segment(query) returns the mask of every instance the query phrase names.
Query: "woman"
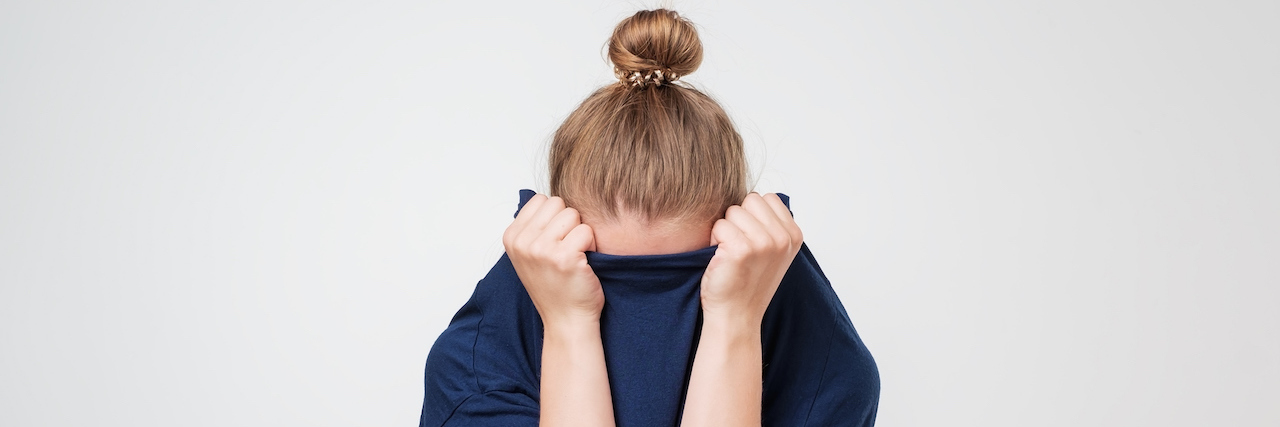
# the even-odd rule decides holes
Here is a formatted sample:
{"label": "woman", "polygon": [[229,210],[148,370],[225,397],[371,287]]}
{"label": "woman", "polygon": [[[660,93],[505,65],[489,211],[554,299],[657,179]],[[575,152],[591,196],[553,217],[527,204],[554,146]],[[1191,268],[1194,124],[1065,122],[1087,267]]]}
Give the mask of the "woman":
{"label": "woman", "polygon": [[507,251],[437,341],[428,357],[422,426],[460,425],[626,426],[873,425],[880,383],[875,365],[807,247],[783,196],[749,193],[741,138],[722,108],[703,93],[676,82],[699,67],[703,50],[693,25],[670,10],[639,11],[617,25],[607,47],[620,81],[590,95],[566,120],[553,137],[550,160],[551,198],[522,191],[521,208],[502,238]]}

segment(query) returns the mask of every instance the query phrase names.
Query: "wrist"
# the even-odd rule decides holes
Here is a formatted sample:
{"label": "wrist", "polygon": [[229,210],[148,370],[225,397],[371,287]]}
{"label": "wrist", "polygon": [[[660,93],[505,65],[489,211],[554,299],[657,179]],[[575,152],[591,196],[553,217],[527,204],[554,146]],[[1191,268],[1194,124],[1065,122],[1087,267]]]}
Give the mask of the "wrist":
{"label": "wrist", "polygon": [[729,332],[739,333],[744,332],[754,332],[758,334],[760,330],[763,318],[763,313],[755,313],[748,310],[734,309],[727,307],[709,307],[704,305],[702,311],[703,317],[704,329],[710,326]]}
{"label": "wrist", "polygon": [[581,317],[568,316],[548,319],[543,321],[544,341],[562,344],[574,344],[593,341],[598,342],[600,338],[600,325],[598,317]]}
{"label": "wrist", "polygon": [[704,343],[714,345],[719,344],[731,346],[746,345],[760,346],[761,340],[761,321],[751,316],[710,315],[704,314],[701,337]]}

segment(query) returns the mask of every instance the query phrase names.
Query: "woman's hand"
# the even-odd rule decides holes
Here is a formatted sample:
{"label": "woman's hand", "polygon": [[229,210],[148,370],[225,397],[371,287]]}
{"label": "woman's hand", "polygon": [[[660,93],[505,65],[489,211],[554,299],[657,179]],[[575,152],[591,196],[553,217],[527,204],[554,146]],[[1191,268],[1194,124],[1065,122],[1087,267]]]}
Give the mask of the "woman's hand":
{"label": "woman's hand", "polygon": [[774,193],[763,196],[751,192],[740,206],[730,206],[725,217],[713,224],[711,245],[719,245],[702,279],[701,296],[704,321],[687,392],[681,426],[756,427],[761,425],[762,367],[761,324],[764,314],[780,283],[801,245],[803,237],[784,203]]}
{"label": "woman's hand", "polygon": [[608,427],[614,425],[613,409],[599,325],[604,296],[599,280],[587,263],[585,252],[594,250],[594,234],[590,227],[581,223],[578,212],[572,208],[567,208],[561,198],[536,195],[528,201],[504,234],[503,243],[514,267],[542,319],[544,328],[540,379],[539,424],[544,427],[577,426]]}
{"label": "woman's hand", "polygon": [[560,197],[548,197],[539,194],[529,200],[503,235],[504,246],[519,277],[529,294],[545,325],[567,322],[591,321],[598,322],[604,301],[604,295],[599,280],[587,263],[585,252],[594,250],[594,234],[590,227],[580,221],[579,212],[566,206]]}
{"label": "woman's hand", "polygon": [[729,207],[724,218],[712,225],[711,245],[719,245],[702,279],[701,294],[704,316],[711,319],[759,327],[765,312],[782,279],[801,246],[804,237],[786,206],[777,195],[750,193],[740,205]]}

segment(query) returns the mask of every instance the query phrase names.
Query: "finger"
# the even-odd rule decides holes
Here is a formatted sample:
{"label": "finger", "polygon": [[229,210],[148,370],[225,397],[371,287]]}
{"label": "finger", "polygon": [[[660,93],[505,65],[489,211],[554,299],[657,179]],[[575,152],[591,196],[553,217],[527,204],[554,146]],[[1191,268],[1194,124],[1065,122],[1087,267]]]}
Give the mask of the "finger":
{"label": "finger", "polygon": [[547,199],[547,197],[541,194],[536,194],[527,202],[517,215],[510,228],[518,230],[522,230],[535,215],[539,208]]}
{"label": "finger", "polygon": [[770,208],[774,211],[778,218],[782,219],[785,222],[793,219],[793,216],[789,209],[777,194],[773,193],[769,193],[762,198]]}
{"label": "finger", "polygon": [[797,243],[792,232],[792,226],[788,224],[791,217],[788,213],[781,217],[772,204],[775,200],[780,203],[781,199],[774,194],[769,194],[762,197],[749,198],[744,201],[744,205],[764,226],[774,244],[784,247],[791,247]]}
{"label": "finger", "polygon": [[737,227],[741,232],[743,237],[751,242],[764,243],[771,238],[764,226],[752,213],[739,206],[732,206],[727,210],[725,219]]}
{"label": "finger", "polygon": [[745,239],[743,232],[733,223],[726,219],[718,219],[713,225],[711,236],[711,245],[716,246],[728,242],[739,241]]}
{"label": "finger", "polygon": [[539,206],[537,211],[531,219],[527,226],[531,229],[537,231],[537,234],[541,234],[551,220],[558,214],[565,209],[563,199],[559,197],[549,197],[546,201]]}
{"label": "finger", "polygon": [[575,227],[581,223],[577,209],[567,208],[557,213],[548,223],[540,235],[543,238],[550,239],[557,242],[563,240],[568,233]]}
{"label": "finger", "polygon": [[579,252],[595,251],[594,233],[592,229],[586,224],[579,223],[570,230],[564,237],[562,241],[563,247]]}
{"label": "finger", "polygon": [[771,193],[764,198],[768,204],[778,216],[778,218],[786,229],[791,238],[792,244],[797,245],[803,241],[803,235],[786,204],[775,194]]}
{"label": "finger", "polygon": [[503,242],[505,249],[510,250],[517,239],[528,225],[532,218],[534,217],[539,206],[547,200],[546,196],[539,194],[535,194],[520,210],[513,221],[504,232],[503,237]]}
{"label": "finger", "polygon": [[749,212],[768,230],[778,230],[782,233],[785,228],[782,221],[778,216],[777,212],[772,208],[765,198],[755,193],[751,193],[745,198],[742,206]]}

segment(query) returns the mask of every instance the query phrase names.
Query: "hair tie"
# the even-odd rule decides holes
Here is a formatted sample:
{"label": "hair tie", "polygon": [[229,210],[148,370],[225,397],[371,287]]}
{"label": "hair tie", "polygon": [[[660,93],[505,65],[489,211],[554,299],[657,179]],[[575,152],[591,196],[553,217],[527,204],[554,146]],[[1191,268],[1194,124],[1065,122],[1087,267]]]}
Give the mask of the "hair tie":
{"label": "hair tie", "polygon": [[629,73],[615,67],[615,76],[619,79],[621,84],[627,85],[634,87],[660,86],[671,83],[678,79],[678,75],[669,71],[664,72],[663,70],[634,71]]}

